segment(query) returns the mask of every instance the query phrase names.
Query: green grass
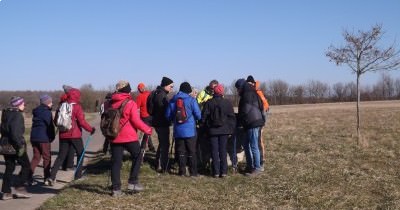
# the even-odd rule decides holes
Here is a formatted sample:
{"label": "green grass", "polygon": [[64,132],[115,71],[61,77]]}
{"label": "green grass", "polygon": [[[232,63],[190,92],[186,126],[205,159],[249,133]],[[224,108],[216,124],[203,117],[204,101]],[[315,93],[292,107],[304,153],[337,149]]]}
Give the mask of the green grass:
{"label": "green grass", "polygon": [[[40,209],[182,209],[264,209],[268,208],[293,209],[400,209],[400,141],[400,106],[397,101],[385,106],[367,106],[362,108],[362,135],[369,143],[369,148],[359,148],[356,144],[354,106],[336,105],[330,108],[322,108],[316,105],[310,109],[287,107],[274,107],[263,136],[266,140],[267,152],[266,171],[260,176],[252,178],[241,175],[231,175],[225,179],[217,179],[206,176],[199,178],[184,178],[173,175],[159,175],[146,164],[141,168],[140,179],[147,189],[143,192],[118,198],[110,197],[108,175],[109,159],[99,159],[90,169],[89,179],[80,183],[73,183],[59,194],[45,203]],[[125,161],[121,178],[124,188],[127,183],[130,161]]]}

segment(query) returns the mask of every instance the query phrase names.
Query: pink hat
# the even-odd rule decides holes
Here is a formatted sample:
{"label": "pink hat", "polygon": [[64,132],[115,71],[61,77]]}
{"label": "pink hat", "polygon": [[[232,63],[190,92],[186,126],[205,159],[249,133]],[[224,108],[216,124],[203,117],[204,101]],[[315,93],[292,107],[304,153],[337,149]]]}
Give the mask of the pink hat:
{"label": "pink hat", "polygon": [[224,86],[222,84],[218,84],[218,85],[214,87],[214,94],[220,95],[224,95]]}

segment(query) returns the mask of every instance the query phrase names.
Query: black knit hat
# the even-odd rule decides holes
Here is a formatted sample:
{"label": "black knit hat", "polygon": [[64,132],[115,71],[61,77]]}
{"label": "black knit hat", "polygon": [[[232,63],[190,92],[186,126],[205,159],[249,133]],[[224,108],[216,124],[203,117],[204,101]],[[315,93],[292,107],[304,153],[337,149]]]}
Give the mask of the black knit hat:
{"label": "black knit hat", "polygon": [[163,77],[161,83],[161,85],[159,86],[163,87],[167,86],[173,83],[173,81],[167,77]]}
{"label": "black knit hat", "polygon": [[255,81],[252,75],[249,75],[247,78],[246,82],[255,83]]}
{"label": "black knit hat", "polygon": [[184,83],[181,83],[179,90],[179,91],[189,94],[193,91],[192,90],[191,85],[187,82],[182,82]]}

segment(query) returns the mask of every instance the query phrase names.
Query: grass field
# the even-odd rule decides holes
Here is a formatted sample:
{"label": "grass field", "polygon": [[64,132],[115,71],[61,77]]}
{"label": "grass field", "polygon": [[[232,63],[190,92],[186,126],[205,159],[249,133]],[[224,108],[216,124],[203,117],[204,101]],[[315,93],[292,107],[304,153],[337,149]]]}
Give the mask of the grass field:
{"label": "grass field", "polygon": [[[271,107],[271,113],[264,134],[267,147],[267,160],[265,173],[256,177],[247,177],[241,174],[232,175],[224,179],[217,179],[206,176],[199,178],[184,178],[173,175],[159,175],[145,163],[141,169],[140,179],[147,189],[143,192],[118,198],[110,197],[108,174],[109,158],[101,159],[90,169],[89,179],[82,182],[72,184],[58,195],[45,203],[40,209],[265,209],[269,208],[284,209],[400,209],[400,141],[400,101],[370,102],[361,104],[362,130],[363,136],[369,143],[369,147],[361,149],[356,146],[355,113],[355,103],[279,106]],[[124,161],[122,179],[125,187],[130,161]]]}

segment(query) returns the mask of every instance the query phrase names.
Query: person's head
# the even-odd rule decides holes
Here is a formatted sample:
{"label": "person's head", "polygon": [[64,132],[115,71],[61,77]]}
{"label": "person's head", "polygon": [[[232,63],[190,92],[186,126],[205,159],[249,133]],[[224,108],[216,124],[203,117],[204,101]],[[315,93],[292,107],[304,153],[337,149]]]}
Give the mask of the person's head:
{"label": "person's head", "polygon": [[168,92],[168,93],[171,92],[174,86],[174,84],[172,80],[171,79],[167,77],[163,77],[161,81],[161,82],[160,86],[164,88],[164,90]]}
{"label": "person's head", "polygon": [[110,92],[106,94],[105,99],[107,100],[111,100],[112,96],[112,92],[111,94]]}
{"label": "person's head", "polygon": [[209,84],[209,88],[212,90],[215,89],[213,88],[219,84],[217,80],[213,79],[215,80],[211,80]]}
{"label": "person's head", "polygon": [[238,92],[240,93],[243,89],[246,82],[246,80],[242,78],[240,79],[238,79],[235,84],[235,86]]}
{"label": "person's head", "polygon": [[181,83],[179,90],[179,91],[189,94],[193,91],[192,90],[191,85],[187,82],[182,82],[184,83]]}
{"label": "person's head", "polygon": [[218,84],[218,85],[214,87],[214,95],[221,96],[225,95],[224,94],[224,86],[222,84]]}
{"label": "person's head", "polygon": [[256,82],[253,77],[252,75],[249,75],[246,80],[246,82],[253,86],[254,87]]}
{"label": "person's head", "polygon": [[11,97],[11,98],[9,103],[12,108],[16,108],[20,110],[21,111],[23,111],[25,107],[25,103],[23,98],[18,96],[15,96]]}
{"label": "person's head", "polygon": [[68,85],[65,85],[65,83],[62,87],[65,93],[68,93],[69,90],[73,88],[74,87],[72,87]]}
{"label": "person's head", "polygon": [[137,87],[138,91],[141,93],[145,91],[145,84],[143,83],[139,83]]}
{"label": "person's head", "polygon": [[131,88],[129,82],[127,81],[122,80],[120,81],[116,84],[116,92],[123,93],[129,93],[131,92]]}
{"label": "person's head", "polygon": [[39,96],[40,103],[49,107],[52,107],[53,104],[52,99],[49,95],[45,94],[43,94]]}

